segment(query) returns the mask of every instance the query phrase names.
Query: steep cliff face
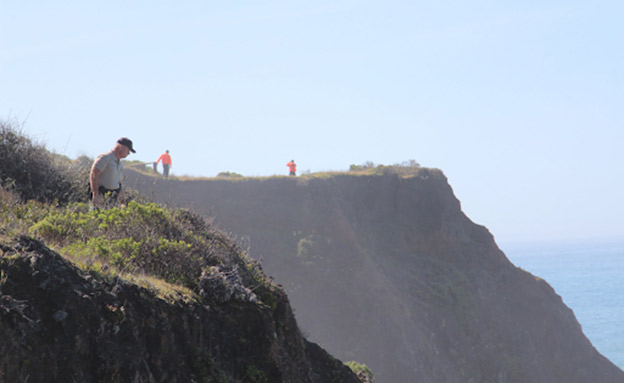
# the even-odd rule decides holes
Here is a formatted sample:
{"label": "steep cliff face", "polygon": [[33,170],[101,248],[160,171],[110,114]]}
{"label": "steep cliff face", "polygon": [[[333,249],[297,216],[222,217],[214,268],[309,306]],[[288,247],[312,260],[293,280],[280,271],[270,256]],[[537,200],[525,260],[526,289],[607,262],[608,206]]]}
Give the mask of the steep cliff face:
{"label": "steep cliff face", "polygon": [[158,201],[190,207],[214,219],[222,228],[235,234],[250,247],[251,255],[261,260],[267,273],[283,284],[291,300],[300,324],[310,337],[340,359],[364,362],[371,367],[379,383],[406,382],[624,382],[624,373],[597,352],[584,335],[572,312],[547,283],[512,265],[498,248],[487,229],[472,222],[462,213],[460,205],[442,173],[436,170],[423,169],[413,177],[337,175],[325,178],[285,178],[228,180],[197,180],[178,182],[129,173],[126,183]]}
{"label": "steep cliff face", "polygon": [[21,237],[14,243],[0,243],[0,382],[11,382],[275,382],[358,383],[358,379],[347,367],[301,335],[285,294],[277,294],[270,306],[261,303],[248,294],[218,294],[225,286],[202,290],[201,296],[185,295],[163,299],[153,291],[119,278],[104,278],[82,271],[38,241],[28,237]]}

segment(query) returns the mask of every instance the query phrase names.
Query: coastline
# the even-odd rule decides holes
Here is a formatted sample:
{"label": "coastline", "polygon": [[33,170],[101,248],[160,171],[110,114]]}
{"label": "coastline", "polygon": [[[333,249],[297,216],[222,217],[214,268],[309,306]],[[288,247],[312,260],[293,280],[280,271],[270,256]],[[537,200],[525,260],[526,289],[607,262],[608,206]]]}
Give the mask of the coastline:
{"label": "coastline", "polygon": [[620,331],[621,325],[624,321],[624,308],[621,304],[624,300],[624,286],[621,282],[624,271],[624,241],[615,239],[593,240],[551,241],[541,241],[507,244],[501,248],[513,264],[548,282],[562,298],[565,304],[573,310],[586,335],[598,351],[624,371],[624,334]]}

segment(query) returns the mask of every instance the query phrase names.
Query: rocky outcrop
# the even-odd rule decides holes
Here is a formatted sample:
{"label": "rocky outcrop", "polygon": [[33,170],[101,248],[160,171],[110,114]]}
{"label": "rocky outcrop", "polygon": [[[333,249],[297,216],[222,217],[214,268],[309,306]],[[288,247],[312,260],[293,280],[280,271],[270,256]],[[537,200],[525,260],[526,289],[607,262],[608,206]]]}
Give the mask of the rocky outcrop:
{"label": "rocky outcrop", "polygon": [[125,183],[159,202],[189,207],[213,219],[220,227],[237,235],[241,243],[249,247],[251,255],[261,260],[265,271],[283,285],[291,300],[303,330],[330,352],[343,360],[357,360],[371,367],[378,383],[439,382],[495,382],[506,383],[599,382],[624,383],[624,373],[596,351],[584,334],[573,313],[547,283],[512,265],[500,250],[486,228],[473,223],[465,216],[444,175],[438,170],[422,169],[411,177],[393,174],[368,176],[341,174],[324,177],[279,177],[263,179],[223,180],[166,180],[130,172]]}
{"label": "rocky outcrop", "polygon": [[232,279],[217,277],[219,269],[203,274],[201,296],[195,294],[160,296],[152,289],[145,288],[116,276],[83,271],[37,240],[27,237],[21,237],[12,243],[3,242],[0,247],[0,382],[225,382],[304,382],[317,383],[334,382],[355,383],[359,380],[347,367],[301,335],[286,295],[281,291],[265,292],[264,303],[260,303],[248,286],[242,286],[236,276]]}

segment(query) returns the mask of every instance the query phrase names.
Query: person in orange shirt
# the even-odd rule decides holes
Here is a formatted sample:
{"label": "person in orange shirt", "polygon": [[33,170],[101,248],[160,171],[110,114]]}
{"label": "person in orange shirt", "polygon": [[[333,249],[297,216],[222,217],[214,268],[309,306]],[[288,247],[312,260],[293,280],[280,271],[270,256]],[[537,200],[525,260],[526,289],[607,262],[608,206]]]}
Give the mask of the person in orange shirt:
{"label": "person in orange shirt", "polygon": [[296,176],[296,165],[294,161],[295,160],[291,160],[287,165],[288,166],[290,171],[289,175],[292,176]]}
{"label": "person in orange shirt", "polygon": [[163,176],[168,179],[169,172],[170,166],[171,168],[172,161],[171,157],[169,153],[169,150],[165,150],[167,151],[161,155],[158,159],[156,163],[157,165],[162,159],[163,167]]}

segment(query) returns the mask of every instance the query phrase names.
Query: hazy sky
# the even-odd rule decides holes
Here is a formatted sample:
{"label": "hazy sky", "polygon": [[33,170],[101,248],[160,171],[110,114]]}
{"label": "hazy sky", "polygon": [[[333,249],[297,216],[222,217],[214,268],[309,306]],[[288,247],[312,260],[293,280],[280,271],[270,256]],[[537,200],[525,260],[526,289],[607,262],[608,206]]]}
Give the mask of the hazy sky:
{"label": "hazy sky", "polygon": [[393,164],[412,159],[424,166],[442,168],[469,218],[488,227],[499,242],[522,240],[607,238],[624,240],[624,97],[623,2],[562,0],[522,1],[340,1],[106,1],[0,1],[0,119],[19,122],[27,135],[54,151],[75,158],[84,154],[92,157],[111,148],[119,136],[131,137],[138,152],[129,158],[152,163],[166,148],[172,153],[174,175],[213,176],[225,170],[251,176],[287,174],[286,162],[295,158],[300,171],[348,170],[350,164]]}

